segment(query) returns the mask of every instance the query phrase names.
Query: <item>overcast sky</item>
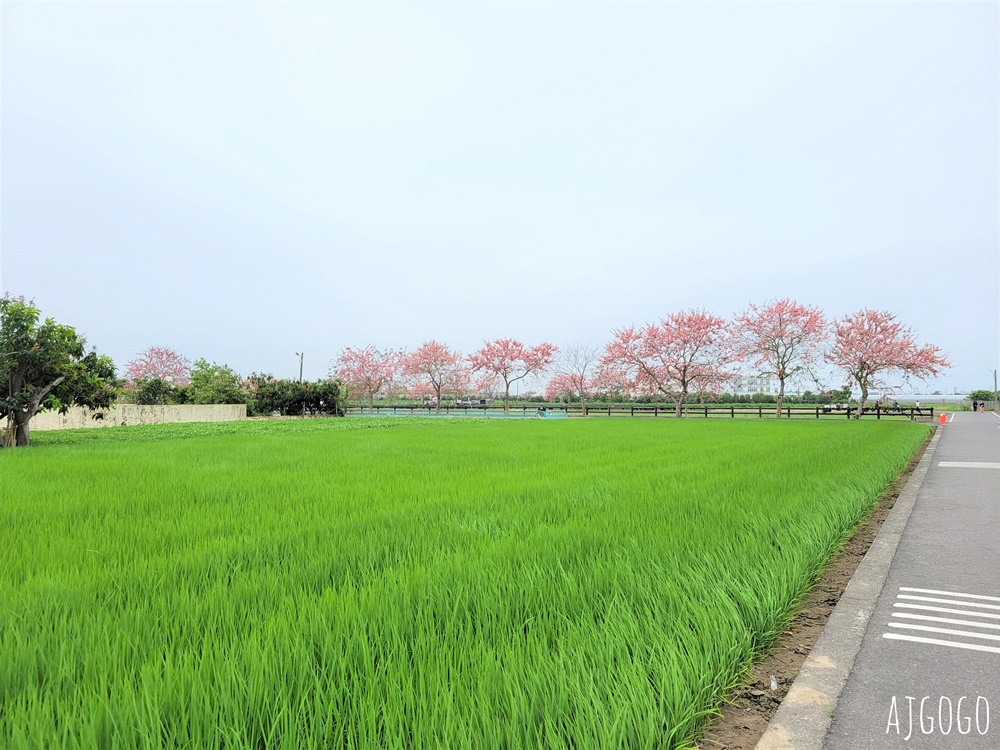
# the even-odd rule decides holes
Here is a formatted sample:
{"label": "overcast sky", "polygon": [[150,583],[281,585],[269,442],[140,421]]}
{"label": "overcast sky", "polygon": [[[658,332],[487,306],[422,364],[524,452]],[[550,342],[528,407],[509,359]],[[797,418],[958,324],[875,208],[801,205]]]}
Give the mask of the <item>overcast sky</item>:
{"label": "overcast sky", "polygon": [[695,306],[726,317],[767,300],[788,296],[837,317],[865,307],[887,309],[950,355],[955,367],[926,391],[990,387],[1000,356],[1000,21],[997,2],[696,3],[692,2],[472,3],[2,2],[1,290],[33,298],[44,314],[75,327],[120,366],[152,344],[237,368],[297,377],[299,352],[305,352],[305,378],[321,378],[344,346],[414,347],[433,337],[467,353],[493,337],[603,346],[613,329]]}

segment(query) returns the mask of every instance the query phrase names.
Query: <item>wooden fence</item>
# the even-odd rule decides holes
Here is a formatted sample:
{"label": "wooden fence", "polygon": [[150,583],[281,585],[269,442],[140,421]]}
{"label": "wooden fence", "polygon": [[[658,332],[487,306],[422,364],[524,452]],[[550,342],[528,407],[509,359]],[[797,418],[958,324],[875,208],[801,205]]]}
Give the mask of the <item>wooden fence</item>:
{"label": "wooden fence", "polygon": [[[394,416],[504,416],[503,405],[477,406],[444,406],[438,411],[433,406],[405,405],[376,405],[372,407],[351,407],[346,411],[350,415]],[[672,417],[676,414],[673,406],[642,405],[588,405],[584,407],[577,405],[546,406],[546,415],[580,417]],[[689,404],[684,410],[685,416],[696,418],[774,418],[776,410],[775,405],[760,404],[754,407],[734,406],[717,407]],[[783,418],[848,419],[857,416],[857,408],[848,406],[838,410],[821,405],[811,406],[783,406],[782,413]],[[888,409],[875,406],[864,409],[863,418],[909,420],[934,418],[934,407]],[[508,416],[528,418],[540,416],[539,406],[511,406],[507,412]]]}

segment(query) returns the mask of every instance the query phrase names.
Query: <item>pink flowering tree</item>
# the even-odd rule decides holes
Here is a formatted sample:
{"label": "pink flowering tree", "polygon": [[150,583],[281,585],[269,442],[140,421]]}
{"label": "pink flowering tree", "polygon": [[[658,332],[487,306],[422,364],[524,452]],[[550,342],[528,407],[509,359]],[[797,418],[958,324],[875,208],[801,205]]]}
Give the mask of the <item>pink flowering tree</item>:
{"label": "pink flowering tree", "polygon": [[895,377],[902,382],[936,376],[943,369],[951,366],[938,347],[930,345],[919,346],[911,329],[902,325],[891,312],[863,309],[834,321],[834,344],[826,356],[829,362],[846,373],[857,384],[862,394],[856,418],[860,418],[871,388],[899,387],[888,380]]}
{"label": "pink flowering tree", "polygon": [[828,326],[824,316],[817,308],[804,306],[792,300],[782,299],[761,306],[750,305],[749,309],[735,318],[733,331],[734,357],[741,361],[748,361],[759,373],[775,377],[779,384],[776,415],[780,419],[786,382],[800,372],[809,371],[822,356],[821,348],[828,336]]}
{"label": "pink flowering tree", "polygon": [[134,359],[127,363],[125,373],[125,379],[132,384],[140,380],[153,379],[158,379],[177,387],[186,386],[190,381],[191,361],[171,348],[153,346],[143,351]]}
{"label": "pink flowering tree", "polygon": [[504,385],[504,411],[508,411],[510,385],[531,375],[543,373],[551,364],[558,349],[553,345],[546,342],[532,347],[526,347],[522,342],[511,339],[499,339],[485,343],[481,349],[469,356],[468,361],[472,372],[481,374],[480,386],[490,383],[495,385],[502,381]]}
{"label": "pink flowering tree", "polygon": [[561,392],[572,398],[578,398],[585,412],[586,399],[593,389],[592,381],[599,362],[599,350],[588,345],[575,343],[566,347],[560,354],[556,370],[557,374],[550,383],[556,381],[564,385]]}
{"label": "pink flowering tree", "polygon": [[402,371],[404,375],[428,386],[435,396],[438,410],[440,410],[442,401],[442,393],[456,393],[467,388],[469,381],[469,373],[463,357],[459,352],[451,350],[445,345],[432,340],[424,343],[412,353],[405,356],[402,361]]}
{"label": "pink flowering tree", "polygon": [[626,390],[650,394],[661,393],[674,401],[676,417],[683,416],[683,407],[691,393],[720,391],[720,385],[728,379],[726,344],[728,329],[724,320],[699,310],[691,310],[672,314],[657,323],[640,328],[630,327],[614,330],[612,341],[606,345],[601,366],[623,378]]}
{"label": "pink flowering tree", "polygon": [[345,348],[332,366],[331,376],[343,382],[347,386],[349,394],[355,394],[361,398],[367,398],[369,407],[372,407],[375,396],[379,394],[395,393],[398,389],[404,353],[395,350],[381,351],[370,345],[361,349]]}
{"label": "pink flowering tree", "polygon": [[580,397],[580,393],[577,389],[577,384],[571,376],[563,373],[557,373],[547,382],[544,394],[546,401],[553,402],[559,401],[565,398],[568,401]]}
{"label": "pink flowering tree", "polygon": [[412,380],[407,383],[405,395],[407,399],[416,400],[430,399],[436,397],[435,389],[425,380]]}

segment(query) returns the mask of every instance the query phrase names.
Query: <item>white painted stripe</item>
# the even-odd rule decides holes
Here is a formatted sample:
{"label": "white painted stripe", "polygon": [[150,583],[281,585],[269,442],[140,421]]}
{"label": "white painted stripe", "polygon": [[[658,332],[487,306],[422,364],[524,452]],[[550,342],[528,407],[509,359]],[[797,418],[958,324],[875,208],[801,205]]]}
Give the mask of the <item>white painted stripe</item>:
{"label": "white painted stripe", "polygon": [[992,614],[988,613],[974,612],[966,610],[945,608],[923,605],[907,604],[895,603],[894,607],[954,614],[958,614],[966,616],[973,616],[1000,619],[1000,615]]}
{"label": "white painted stripe", "polygon": [[993,469],[1000,469],[1000,463],[996,462],[968,462],[946,461],[941,461],[938,463],[938,467],[951,468]]}
{"label": "white painted stripe", "polygon": [[933,590],[909,587],[901,587],[899,591],[905,591],[932,594],[937,594],[958,597],[986,600],[1000,602],[1000,597],[996,597],[983,595],[969,594],[964,593],[938,590]]}
{"label": "white painted stripe", "polygon": [[888,639],[939,645],[957,648],[994,653],[1000,653],[1000,648],[978,644],[970,644],[944,640],[927,638],[894,633],[884,633],[883,638]]}
{"label": "white painted stripe", "polygon": [[896,599],[923,601],[963,606],[996,610],[1000,610],[1000,605],[995,605],[985,604],[932,597],[917,596],[911,595],[905,595],[899,594]]}
{"label": "white painted stripe", "polygon": [[950,624],[958,624],[967,626],[1000,630],[1000,624],[985,623],[958,619],[937,617],[932,616],[895,612],[891,614],[891,617],[912,619]]}
{"label": "white painted stripe", "polygon": [[1000,641],[1000,635],[996,635],[987,633],[976,633],[960,630],[944,628],[907,623],[896,623],[890,622],[887,626],[896,628],[914,630],[976,638],[994,641]]}

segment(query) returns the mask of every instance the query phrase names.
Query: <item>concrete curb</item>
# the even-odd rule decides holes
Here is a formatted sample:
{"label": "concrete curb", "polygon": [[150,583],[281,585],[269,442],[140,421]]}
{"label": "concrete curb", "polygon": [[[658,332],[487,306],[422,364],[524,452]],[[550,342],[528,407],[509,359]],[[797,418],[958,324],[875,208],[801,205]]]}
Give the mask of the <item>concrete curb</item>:
{"label": "concrete curb", "polygon": [[908,521],[918,492],[932,462],[941,433],[936,430],[927,448],[827,622],[819,638],[804,663],[788,693],[754,750],[821,750],[832,721],[834,711],[852,669],[870,618],[885,582],[891,562]]}

